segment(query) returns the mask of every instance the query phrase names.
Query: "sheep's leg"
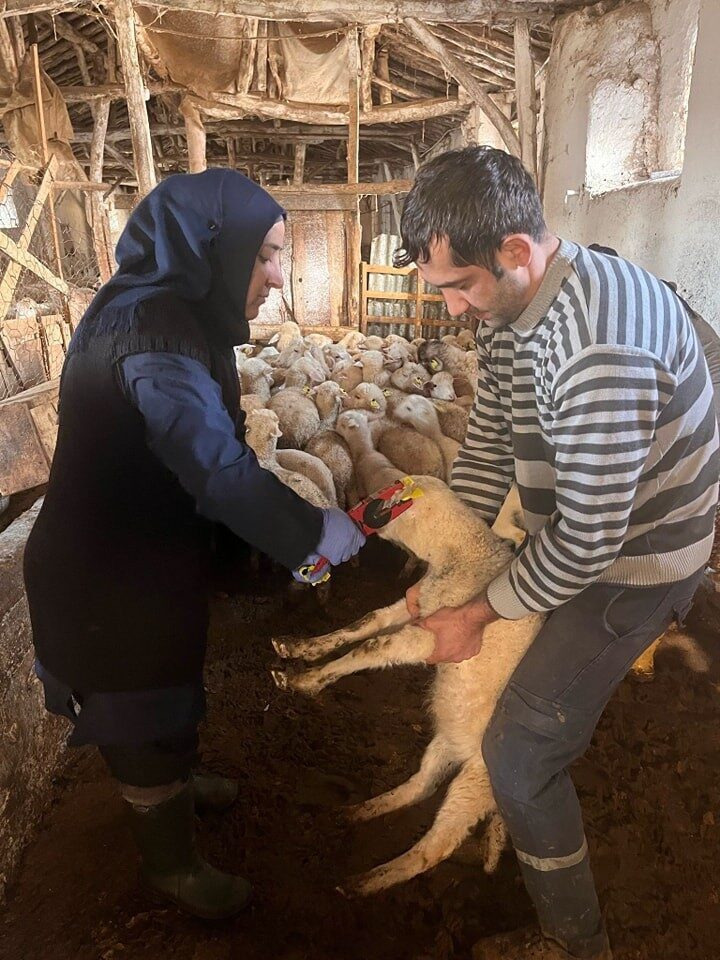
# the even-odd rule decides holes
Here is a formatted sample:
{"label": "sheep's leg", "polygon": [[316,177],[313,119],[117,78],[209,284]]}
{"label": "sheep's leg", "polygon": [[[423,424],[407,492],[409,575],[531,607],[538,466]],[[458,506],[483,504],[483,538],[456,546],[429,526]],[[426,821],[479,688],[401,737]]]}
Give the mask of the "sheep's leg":
{"label": "sheep's leg", "polygon": [[318,659],[345,645],[372,637],[389,629],[407,624],[410,620],[410,615],[404,598],[389,606],[374,611],[348,626],[327,634],[299,641],[288,638],[279,638],[271,640],[277,654],[284,659],[300,659],[310,661]]}
{"label": "sheep's leg", "polygon": [[494,810],[495,804],[490,785],[487,769],[480,755],[476,755],[466,762],[450,785],[448,792],[431,828],[424,837],[403,855],[358,877],[349,879],[342,887],[343,892],[364,895],[374,893],[410,879],[432,868],[449,857],[462,843],[477,824]]}
{"label": "sheep's leg", "polygon": [[298,672],[273,670],[272,674],[277,686],[302,691],[309,694],[315,694],[342,677],[367,669],[375,669],[402,664],[424,663],[434,650],[435,640],[433,633],[418,626],[408,625],[393,634],[379,636],[365,641],[347,654],[322,666]]}
{"label": "sheep's leg", "polygon": [[404,783],[378,796],[348,809],[348,816],[354,820],[368,820],[419,802],[432,794],[439,784],[449,775],[456,763],[446,739],[440,735],[436,735],[428,746],[422,758],[419,770]]}

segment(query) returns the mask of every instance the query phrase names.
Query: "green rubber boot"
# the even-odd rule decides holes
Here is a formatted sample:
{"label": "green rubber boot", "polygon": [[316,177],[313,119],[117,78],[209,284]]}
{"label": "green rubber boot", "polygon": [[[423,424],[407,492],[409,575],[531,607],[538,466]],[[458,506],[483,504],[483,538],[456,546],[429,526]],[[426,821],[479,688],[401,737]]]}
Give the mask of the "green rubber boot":
{"label": "green rubber boot", "polygon": [[224,873],[211,866],[197,852],[195,839],[193,790],[188,783],[182,791],[163,803],[150,807],[133,806],[128,803],[131,829],[142,859],[140,875],[142,884],[152,895],[171,901],[187,912],[202,919],[217,920],[229,918],[240,912],[250,899],[252,887],[243,878]]}
{"label": "green rubber boot", "polygon": [[212,774],[192,773],[191,781],[196,813],[201,814],[209,812],[221,812],[229,808],[237,800],[238,790],[238,785],[237,781]]}

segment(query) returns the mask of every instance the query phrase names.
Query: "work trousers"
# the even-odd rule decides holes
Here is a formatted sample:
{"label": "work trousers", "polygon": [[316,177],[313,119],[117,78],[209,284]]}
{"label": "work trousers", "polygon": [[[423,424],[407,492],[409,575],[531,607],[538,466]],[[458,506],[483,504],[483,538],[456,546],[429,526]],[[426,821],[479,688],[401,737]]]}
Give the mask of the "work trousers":
{"label": "work trousers", "polygon": [[586,751],[605,705],[635,660],[675,619],[683,621],[702,575],[701,571],[675,584],[644,588],[594,584],[550,615],[510,679],[484,737],[483,750],[496,799],[512,839],[527,889],[536,907],[543,933],[560,943],[572,956],[587,958],[599,954],[607,942],[591,870],[579,802],[567,768]]}

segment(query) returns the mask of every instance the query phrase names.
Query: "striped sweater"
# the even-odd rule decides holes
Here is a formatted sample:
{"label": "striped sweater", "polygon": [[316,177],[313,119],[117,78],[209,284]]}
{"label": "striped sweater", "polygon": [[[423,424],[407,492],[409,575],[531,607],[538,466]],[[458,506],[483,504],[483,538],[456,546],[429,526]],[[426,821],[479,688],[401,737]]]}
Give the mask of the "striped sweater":
{"label": "striped sweater", "polygon": [[517,484],[530,537],[507,571],[489,585],[488,600],[500,617],[517,620],[530,612],[556,609],[595,581],[646,587],[689,577],[707,562],[712,544],[720,465],[712,386],[701,346],[681,303],[662,282],[633,264],[563,240],[533,301],[513,324],[495,331],[481,324],[478,333],[479,374],[477,394],[464,444],[453,467],[452,489],[492,524],[514,479]]}

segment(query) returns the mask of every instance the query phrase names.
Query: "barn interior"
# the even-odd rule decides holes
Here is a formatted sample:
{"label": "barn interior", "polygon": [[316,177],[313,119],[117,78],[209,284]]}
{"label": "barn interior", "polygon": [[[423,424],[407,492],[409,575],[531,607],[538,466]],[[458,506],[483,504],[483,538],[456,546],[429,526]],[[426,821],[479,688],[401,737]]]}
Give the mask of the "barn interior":
{"label": "barn interior", "polygon": [[[476,323],[448,315],[440,291],[425,284],[416,267],[394,268],[404,200],[421,165],[449,149],[473,144],[495,146],[520,158],[538,186],[550,230],[562,238],[605,245],[667,281],[720,333],[717,236],[720,219],[720,125],[716,111],[720,6],[716,0],[367,0],[351,5],[332,0],[107,0],[5,0],[0,6],[0,925],[0,956],[13,960],[151,960],[172,954],[179,960],[469,959],[479,938],[528,923],[533,913],[509,848],[492,876],[484,874],[481,836],[472,836],[439,867],[375,897],[348,899],[336,890],[344,879],[403,852],[431,823],[440,798],[371,824],[347,824],[342,808],[398,784],[413,771],[433,731],[425,706],[431,672],[418,666],[351,676],[312,699],[275,688],[273,636],[319,634],[399,599],[410,584],[399,552],[374,539],[356,567],[335,570],[329,600],[312,589],[288,591],[288,572],[229,548],[215,576],[206,682],[210,707],[201,738],[205,765],[240,780],[240,800],[230,813],[203,822],[201,840],[214,864],[250,877],[257,897],[247,914],[216,929],[145,900],[135,886],[135,862],[114,785],[92,749],[67,749],[68,723],[44,712],[21,567],[24,547],[45,493],[56,440],[60,376],[70,340],[96,290],[114,273],[114,247],[134,207],[166,176],[222,167],[238,170],[268,190],[288,212],[283,290],[275,290],[251,326],[252,342],[237,357],[243,392],[276,392],[295,365],[296,386],[310,391],[326,378],[279,357],[297,334],[317,344],[361,344],[383,351],[395,340],[441,340],[470,355]],[[719,615],[711,568],[685,628],[695,659],[668,644],[624,681],[603,716],[589,752],[573,769],[606,920],[618,960],[716,960],[720,933],[720,844]],[[466,409],[472,398],[472,378],[453,369],[451,398],[433,394],[431,366],[416,392]],[[386,367],[373,382],[385,388],[398,368]]]}

